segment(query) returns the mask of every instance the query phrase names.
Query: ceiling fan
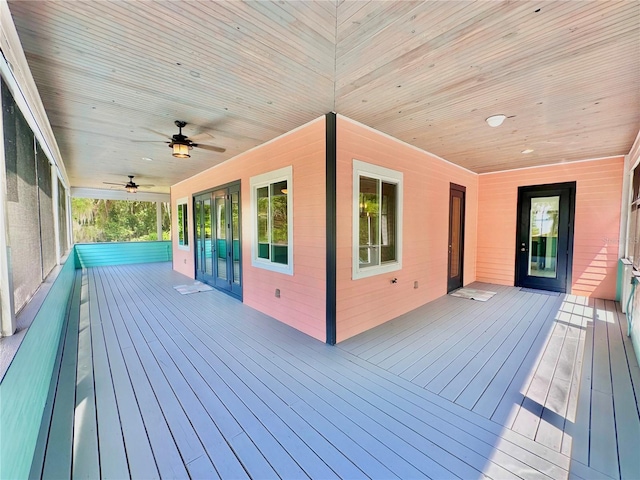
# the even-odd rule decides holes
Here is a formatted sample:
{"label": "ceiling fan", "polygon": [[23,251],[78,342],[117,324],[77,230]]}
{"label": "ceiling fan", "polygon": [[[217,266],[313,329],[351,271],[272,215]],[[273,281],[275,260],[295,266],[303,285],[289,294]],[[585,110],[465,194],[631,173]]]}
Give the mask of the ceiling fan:
{"label": "ceiling fan", "polygon": [[171,137],[170,141],[166,142],[173,152],[172,155],[178,158],[190,158],[189,151],[193,148],[199,148],[205,150],[221,153],[226,152],[225,148],[204,144],[196,143],[191,140],[185,135],[183,135],[182,130],[188,123],[177,119],[174,123],[179,128],[179,132]]}
{"label": "ceiling fan", "polygon": [[103,182],[104,184],[113,185],[123,186],[128,193],[136,193],[138,188],[147,188],[155,186],[151,184],[141,185],[136,184],[133,180],[134,176],[132,175],[128,175],[129,180],[126,184],[110,182]]}

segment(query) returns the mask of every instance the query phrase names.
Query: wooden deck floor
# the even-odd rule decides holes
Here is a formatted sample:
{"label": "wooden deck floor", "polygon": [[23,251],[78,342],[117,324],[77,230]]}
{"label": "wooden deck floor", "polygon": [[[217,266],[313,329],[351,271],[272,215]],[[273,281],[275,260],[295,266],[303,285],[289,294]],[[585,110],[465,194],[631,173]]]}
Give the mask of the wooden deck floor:
{"label": "wooden deck floor", "polygon": [[42,478],[385,478],[602,478],[637,478],[640,419],[636,399],[640,391],[640,373],[620,324],[623,317],[611,303],[528,293],[504,287],[486,304],[448,296],[335,347],[329,347],[216,291],[181,296],[171,287],[188,282],[166,263],[89,269],[77,282],[78,307],[69,320],[52,421],[41,464]]}

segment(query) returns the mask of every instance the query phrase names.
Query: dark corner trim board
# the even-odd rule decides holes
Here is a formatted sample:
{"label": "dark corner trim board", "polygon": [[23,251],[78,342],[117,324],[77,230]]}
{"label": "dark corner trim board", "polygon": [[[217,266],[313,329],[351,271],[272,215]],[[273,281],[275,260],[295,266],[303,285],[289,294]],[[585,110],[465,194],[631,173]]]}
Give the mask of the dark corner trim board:
{"label": "dark corner trim board", "polygon": [[326,135],[326,343],[330,345],[336,345],[336,267],[337,263],[336,254],[337,245],[336,228],[336,193],[337,165],[336,152],[337,144],[336,139],[337,133],[336,116],[334,112],[326,113],[326,123],[325,127]]}

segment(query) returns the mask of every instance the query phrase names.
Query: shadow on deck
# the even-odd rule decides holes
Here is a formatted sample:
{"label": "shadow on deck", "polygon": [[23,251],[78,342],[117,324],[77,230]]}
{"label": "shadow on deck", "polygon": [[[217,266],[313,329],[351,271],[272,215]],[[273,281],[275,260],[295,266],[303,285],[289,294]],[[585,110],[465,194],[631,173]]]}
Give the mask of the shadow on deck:
{"label": "shadow on deck", "polygon": [[180,296],[172,286],[185,283],[185,277],[172,271],[169,263],[126,266],[91,268],[76,277],[75,306],[68,324],[51,425],[31,474],[45,478],[83,477],[144,478],[426,478],[536,478],[597,477],[630,478],[639,471],[637,454],[625,452],[640,445],[640,417],[635,399],[640,391],[640,375],[627,338],[620,332],[624,316],[610,303],[569,296],[553,297],[502,287],[493,299],[485,303],[445,296],[404,316],[331,348],[216,291]]}

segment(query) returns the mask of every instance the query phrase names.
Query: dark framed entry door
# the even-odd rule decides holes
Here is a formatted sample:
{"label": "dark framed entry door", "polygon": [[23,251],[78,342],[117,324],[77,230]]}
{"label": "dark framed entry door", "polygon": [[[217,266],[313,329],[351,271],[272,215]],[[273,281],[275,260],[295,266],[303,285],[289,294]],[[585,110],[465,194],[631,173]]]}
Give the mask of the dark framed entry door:
{"label": "dark framed entry door", "polygon": [[242,278],[241,238],[240,183],[234,183],[194,197],[195,232],[196,278],[242,299]]}
{"label": "dark framed entry door", "polygon": [[465,205],[466,187],[451,183],[450,188],[449,211],[449,232],[448,255],[448,273],[447,292],[463,287],[464,234],[465,216]]}
{"label": "dark framed entry door", "polygon": [[571,283],[576,182],[520,187],[518,191],[518,210],[516,264],[516,286],[566,293]]}

